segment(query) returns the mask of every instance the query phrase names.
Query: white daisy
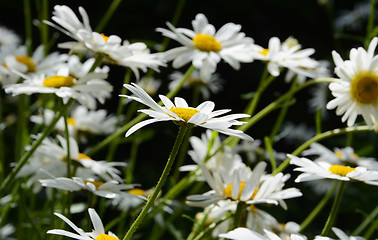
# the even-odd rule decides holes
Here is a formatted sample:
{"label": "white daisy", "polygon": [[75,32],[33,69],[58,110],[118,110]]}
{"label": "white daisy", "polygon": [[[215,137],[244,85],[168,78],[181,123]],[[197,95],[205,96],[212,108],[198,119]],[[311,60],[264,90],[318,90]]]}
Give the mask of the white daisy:
{"label": "white daisy", "polygon": [[220,61],[222,59],[232,66],[236,70],[240,68],[240,62],[252,62],[251,46],[253,45],[253,39],[246,37],[244,33],[240,32],[242,26],[232,23],[228,23],[223,26],[217,31],[213,25],[208,23],[207,18],[202,14],[197,14],[195,18],[192,22],[193,30],[181,28],[176,28],[171,24],[167,22],[167,24],[170,30],[159,28],[155,29],[160,32],[165,36],[177,41],[184,46],[169,50],[163,54],[163,58],[169,61],[173,60],[173,68],[179,68],[190,62],[200,71],[200,75],[202,79],[206,79],[211,74],[215,72],[217,65]]}
{"label": "white daisy", "polygon": [[69,178],[63,177],[59,177],[52,179],[38,179],[42,186],[47,187],[74,192],[77,191],[86,190],[96,195],[110,199],[115,198],[119,194],[123,194],[124,190],[128,190],[133,189],[135,185],[119,183],[119,182],[113,180],[104,182],[100,181],[97,181],[93,179],[85,179],[78,177]]}
{"label": "white daisy", "polygon": [[333,165],[328,162],[322,161],[314,162],[306,158],[299,158],[295,156],[288,154],[288,157],[291,158],[290,164],[299,166],[293,170],[303,172],[295,180],[295,182],[299,182],[315,180],[322,179],[333,179],[343,181],[360,181],[369,184],[374,185],[378,185],[378,171],[369,171],[363,167],[357,167],[355,168],[347,166],[339,165]]}
{"label": "white daisy", "polygon": [[342,122],[347,121],[347,125],[350,126],[354,125],[358,115],[362,115],[363,119],[369,127],[373,127],[373,122],[378,120],[378,55],[375,55],[375,50],[378,42],[378,38],[376,36],[370,43],[367,51],[361,47],[359,49],[354,48],[350,50],[350,60],[343,60],[339,54],[335,51],[331,52],[336,66],[335,71],[340,79],[336,82],[331,83],[329,87],[335,99],[331,100],[327,105],[328,110],[336,108],[336,115],[343,115]]}
{"label": "white daisy", "polygon": [[253,55],[255,59],[268,62],[268,70],[271,75],[276,76],[280,76],[280,67],[286,68],[294,72],[299,75],[302,75],[307,77],[311,77],[313,76],[312,72],[306,69],[315,69],[319,63],[315,60],[309,57],[316,51],[312,48],[306,49],[301,49],[301,45],[290,40],[281,44],[281,41],[276,37],[272,37],[269,41],[268,48],[264,48],[257,45],[254,46]]}
{"label": "white daisy", "polygon": [[149,50],[145,44],[140,42],[131,44],[127,41],[123,41],[120,37],[113,35],[107,36],[101,33],[93,32],[90,25],[88,16],[84,8],[79,7],[79,11],[84,22],[80,21],[72,10],[68,6],[60,5],[55,5],[52,19],[61,26],[58,26],[46,20],[46,23],[61,31],[72,38],[76,40],[76,42],[68,42],[57,45],[62,48],[67,48],[73,51],[90,50],[95,55],[101,54],[104,58],[104,61],[124,66],[129,67],[133,70],[137,77],[139,77],[138,68],[145,72],[149,67],[157,71],[159,66],[164,66],[165,64],[153,54],[150,54]]}
{"label": "white daisy", "polygon": [[[340,240],[365,240],[365,238],[358,236],[349,236],[342,231],[341,229],[334,227],[332,227],[332,229],[335,234],[338,238]],[[317,236],[316,235],[315,240],[333,240],[332,238],[321,236]]]}
{"label": "white daisy", "polygon": [[[219,92],[223,89],[223,84],[222,86],[223,81],[220,77],[219,74],[213,74],[209,75],[207,79],[203,79],[200,77],[200,73],[198,70],[194,70],[188,80],[184,83],[183,87],[185,88],[194,87],[199,87],[201,93],[203,98],[205,99],[209,99],[210,98],[210,94],[215,94]],[[180,72],[174,72],[169,76],[172,81],[171,81],[169,85],[169,89],[173,89],[178,85],[182,78],[183,78],[184,74]]]}
{"label": "white daisy", "polygon": [[186,124],[192,126],[199,126],[217,131],[224,134],[233,136],[250,141],[254,140],[252,138],[241,131],[240,130],[230,129],[233,125],[241,125],[244,123],[235,119],[250,117],[246,114],[233,114],[220,117],[216,117],[232,110],[228,109],[213,111],[215,105],[213,102],[209,101],[204,102],[195,108],[189,107],[186,101],[182,98],[176,97],[174,103],[165,96],[159,95],[160,99],[164,103],[164,107],[162,107],[155,102],[142,88],[135,84],[130,85],[128,84],[123,85],[136,96],[131,96],[121,95],[122,97],[126,97],[134,100],[146,105],[152,109],[139,110],[139,111],[147,114],[153,118],[139,123],[130,128],[126,134],[126,137],[130,135],[137,130],[151,123],[162,121],[173,121],[179,124]]}
{"label": "white daisy", "polygon": [[[263,235],[260,234],[254,231],[250,230],[246,228],[237,228],[227,233],[219,235],[219,237],[236,240],[248,240],[252,239],[261,240],[282,240],[279,236],[272,232],[267,230],[264,230],[265,234]],[[296,240],[307,240],[307,239],[304,235],[291,234],[289,238],[287,239]]]}
{"label": "white daisy", "polygon": [[[105,109],[94,110],[90,110],[80,104],[71,111],[70,116],[67,120],[68,127],[70,135],[84,142],[86,142],[88,134],[101,135],[107,135],[115,131],[117,120],[116,116],[108,115]],[[42,113],[38,115],[34,115],[30,117],[30,120],[35,123],[40,124],[49,125],[54,117],[55,112],[49,109],[44,109]],[[65,131],[65,126],[64,119],[60,118],[55,126],[56,129],[62,133]]]}
{"label": "white daisy", "polygon": [[109,97],[112,90],[113,90],[113,86],[106,81],[107,74],[102,72],[96,72],[86,73],[79,76],[72,76],[69,67],[60,68],[54,75],[47,76],[44,74],[33,75],[29,76],[19,73],[18,73],[22,78],[26,79],[23,83],[8,85],[4,87],[6,93],[12,93],[13,95],[26,94],[28,95],[36,93],[52,93],[62,98],[65,103],[71,98],[74,98],[81,104],[86,106],[91,109],[96,108],[96,98],[100,103],[104,103],[105,99]]}
{"label": "white daisy", "polygon": [[361,166],[366,168],[370,170],[378,171],[378,162],[375,158],[361,157],[357,155],[352,147],[339,148],[335,148],[333,151],[318,143],[312,143],[310,148],[306,150],[301,153],[305,156],[314,155],[318,156],[313,161],[324,161],[328,162],[332,164],[347,165],[353,167]]}
{"label": "white daisy", "polygon": [[60,218],[69,225],[72,229],[76,231],[77,234],[63,230],[59,229],[55,229],[47,231],[48,234],[53,234],[60,235],[68,237],[75,239],[86,240],[93,240],[97,239],[110,240],[115,240],[119,239],[116,235],[109,231],[106,235],[103,224],[99,216],[94,209],[90,208],[88,210],[92,224],[94,229],[90,232],[85,232],[80,228],[78,227],[66,217],[58,213],[53,213]]}
{"label": "white daisy", "polygon": [[4,26],[0,26],[0,47],[11,45],[18,45],[20,42],[20,37],[12,30],[11,30]]}

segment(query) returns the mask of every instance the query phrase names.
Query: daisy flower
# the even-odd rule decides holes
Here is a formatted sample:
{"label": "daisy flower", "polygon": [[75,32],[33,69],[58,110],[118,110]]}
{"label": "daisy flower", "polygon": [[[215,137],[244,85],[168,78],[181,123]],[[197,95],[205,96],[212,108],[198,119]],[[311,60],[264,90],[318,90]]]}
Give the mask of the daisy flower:
{"label": "daisy flower", "polygon": [[[343,240],[365,240],[365,238],[358,236],[349,236],[342,231],[341,229],[334,227],[332,227],[332,230],[338,238],[338,239]],[[315,240],[333,240],[332,238],[321,236],[317,236],[316,235]]]}
{"label": "daisy flower", "polygon": [[174,103],[165,96],[159,94],[160,100],[164,103],[164,107],[162,107],[155,102],[142,88],[135,84],[125,84],[124,86],[136,96],[119,95],[139,102],[153,109],[138,110],[152,117],[152,119],[143,121],[135,125],[127,131],[126,136],[127,137],[137,130],[151,123],[162,121],[173,121],[178,124],[185,124],[191,126],[199,126],[217,131],[224,134],[240,138],[246,140],[253,141],[252,137],[248,136],[240,130],[230,129],[231,126],[236,125],[241,125],[244,123],[235,119],[250,117],[246,114],[233,114],[220,117],[217,117],[230,111],[232,111],[228,109],[213,111],[215,105],[213,102],[209,101],[204,102],[195,108],[189,107],[186,101],[182,98],[176,97]]}
{"label": "daisy flower", "polygon": [[[183,87],[185,88],[194,87],[199,87],[201,94],[204,99],[208,99],[210,98],[210,94],[215,94],[219,92],[223,89],[223,84],[222,86],[223,81],[220,77],[219,74],[212,74],[207,77],[209,78],[203,79],[200,77],[200,73],[198,70],[194,70],[188,80],[184,83]],[[172,81],[170,82],[169,87],[170,90],[174,89],[179,83],[183,77],[184,75],[183,73],[179,72],[174,72],[169,76]]]}
{"label": "daisy flower", "polygon": [[103,224],[99,216],[94,209],[90,208],[89,207],[88,212],[94,229],[90,232],[84,232],[81,228],[77,227],[74,223],[64,216],[58,213],[53,213],[60,218],[69,225],[72,229],[76,231],[76,233],[74,233],[64,230],[59,229],[55,229],[47,231],[48,234],[52,234],[65,236],[70,238],[84,240],[93,240],[97,239],[97,240],[101,239],[108,240],[115,240],[119,239],[116,235],[109,231],[106,235]]}
{"label": "daisy flower", "polygon": [[369,184],[374,185],[378,185],[378,171],[369,171],[363,167],[358,167],[354,168],[349,166],[339,165],[332,165],[331,163],[323,161],[314,162],[306,158],[299,158],[295,156],[288,154],[287,156],[291,159],[290,164],[299,166],[293,170],[302,172],[295,180],[295,182],[300,182],[316,180],[321,179],[333,179],[343,181],[360,181]]}
{"label": "daisy flower", "polygon": [[353,167],[361,166],[366,168],[370,170],[378,171],[378,162],[375,158],[361,157],[357,155],[352,147],[339,148],[335,148],[333,151],[318,143],[313,143],[308,150],[303,151],[304,156],[314,155],[318,156],[313,161],[324,161],[328,162],[332,164],[347,165]]}
{"label": "daisy flower", "polygon": [[20,37],[12,30],[11,30],[4,26],[0,26],[0,48],[11,45],[18,45],[20,42]]}
{"label": "daisy flower", "polygon": [[76,191],[86,190],[96,195],[107,198],[115,198],[118,194],[122,194],[124,190],[128,190],[132,189],[136,185],[127,184],[123,184],[113,180],[104,182],[100,181],[97,181],[93,179],[85,179],[78,177],[69,178],[63,177],[60,177],[52,179],[38,179],[42,186],[47,187],[59,189],[73,192]]}
{"label": "daisy flower", "polygon": [[[86,106],[79,105],[72,110],[68,119],[67,117],[67,122],[70,135],[81,141],[86,142],[88,134],[99,135],[107,135],[115,131],[117,120],[116,116],[108,115],[106,109],[92,110],[85,107]],[[30,117],[30,121],[39,124],[49,125],[54,117],[55,116],[55,112],[49,109],[44,109],[42,113],[38,115],[34,115]],[[65,126],[64,119],[60,118],[55,126],[57,130],[63,133],[65,130]]]}
{"label": "daisy flower", "polygon": [[378,38],[374,37],[370,43],[367,51],[361,47],[357,49],[356,48],[350,49],[350,60],[343,60],[339,54],[335,51],[331,52],[336,66],[335,71],[339,78],[337,82],[330,83],[329,88],[335,98],[326,105],[327,109],[332,109],[336,108],[336,115],[343,115],[341,120],[343,122],[347,121],[347,126],[353,126],[356,120],[358,115],[361,115],[368,126],[372,127],[374,121],[378,120],[378,56],[374,54],[378,42]]}
{"label": "daisy flower", "polygon": [[253,57],[258,60],[264,61],[268,63],[267,67],[269,72],[272,76],[280,76],[280,67],[286,68],[294,72],[299,75],[303,75],[307,77],[312,77],[313,75],[311,71],[308,71],[308,69],[315,69],[319,63],[315,60],[309,57],[316,51],[312,48],[306,49],[301,49],[301,45],[297,41],[290,38],[283,43],[276,37],[272,37],[269,41],[268,48],[264,48],[258,45],[254,45],[253,53]]}
{"label": "daisy flower", "polygon": [[113,90],[113,86],[106,81],[107,74],[102,72],[93,72],[89,73],[87,72],[77,76],[72,76],[69,67],[62,67],[53,75],[40,74],[28,76],[20,73],[17,73],[26,80],[21,83],[8,85],[4,87],[6,93],[12,93],[12,95],[26,94],[28,95],[36,93],[53,93],[59,97],[62,98],[65,103],[71,98],[75,99],[81,104],[86,106],[91,109],[96,108],[96,98],[100,103],[104,103],[105,99],[106,98],[110,97],[111,91]]}
{"label": "daisy flower", "polygon": [[150,54],[149,50],[145,44],[140,42],[131,44],[127,41],[123,41],[119,36],[113,35],[107,36],[102,33],[93,32],[90,25],[89,18],[84,8],[79,7],[79,11],[83,21],[82,23],[72,10],[68,6],[60,5],[55,5],[52,19],[59,25],[46,21],[44,22],[57,29],[76,40],[75,42],[68,42],[59,44],[58,47],[63,48],[70,49],[73,51],[90,50],[95,55],[100,55],[104,57],[104,61],[110,63],[128,67],[132,69],[139,79],[139,74],[138,70],[146,71],[148,67],[158,71],[158,66],[164,66],[165,64],[153,54]]}
{"label": "daisy flower", "polygon": [[[250,230],[246,228],[237,228],[225,234],[220,234],[219,237],[236,240],[248,240],[252,239],[261,240],[282,240],[279,236],[272,232],[267,230],[264,230],[265,234],[263,235],[260,234],[254,231]],[[289,238],[287,239],[296,240],[307,240],[307,239],[304,235],[291,234]]]}
{"label": "daisy flower", "polygon": [[237,70],[240,68],[240,62],[246,63],[254,61],[250,50],[253,44],[253,39],[246,37],[244,33],[240,32],[241,28],[241,25],[230,23],[224,24],[217,32],[213,25],[208,23],[207,18],[201,13],[196,15],[195,19],[192,22],[193,30],[182,28],[176,28],[171,24],[167,22],[169,29],[157,28],[156,31],[161,32],[163,35],[176,41],[183,45],[183,46],[169,50],[163,54],[163,58],[168,61],[173,60],[173,68],[179,68],[190,62],[200,71],[200,75],[202,79],[206,79],[211,74],[215,72],[217,64],[220,62],[221,58]]}

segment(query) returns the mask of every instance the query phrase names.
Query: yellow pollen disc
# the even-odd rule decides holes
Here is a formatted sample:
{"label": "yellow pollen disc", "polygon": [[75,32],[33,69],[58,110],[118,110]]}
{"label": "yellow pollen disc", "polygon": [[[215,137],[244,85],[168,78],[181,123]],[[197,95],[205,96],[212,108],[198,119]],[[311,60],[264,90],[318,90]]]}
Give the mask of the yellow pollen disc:
{"label": "yellow pollen disc", "polygon": [[78,159],[87,159],[92,160],[90,157],[82,153],[78,153]]}
{"label": "yellow pollen disc", "polygon": [[52,76],[47,78],[46,78],[43,83],[43,86],[46,87],[58,88],[61,87],[70,87],[74,85],[73,77],[69,76]]}
{"label": "yellow pollen disc", "polygon": [[[230,183],[230,185],[229,183],[225,189],[224,188],[224,193],[227,197],[232,199],[232,183]],[[247,182],[241,181],[240,184],[239,194],[238,195],[237,200],[240,200],[241,195],[243,190],[246,183]],[[248,200],[253,200],[256,195],[258,191],[256,187],[250,199]]]}
{"label": "yellow pollen disc", "polygon": [[355,153],[352,153],[351,156],[353,158],[359,158],[359,155]]}
{"label": "yellow pollen disc", "polygon": [[378,98],[378,75],[375,74],[370,72],[365,72],[363,73],[357,74],[352,81],[350,89],[351,93],[351,94],[355,100],[359,103],[364,104],[374,104],[377,102]]}
{"label": "yellow pollen disc", "polygon": [[331,166],[330,166],[328,170],[332,173],[333,173],[337,175],[344,176],[344,177],[349,173],[355,170],[356,169],[348,166],[337,165],[333,165]]}
{"label": "yellow pollen disc", "polygon": [[35,67],[36,67],[34,62],[29,56],[23,55],[25,56],[17,56],[15,57],[17,61],[26,65],[27,67],[27,72],[35,72]]}
{"label": "yellow pollen disc", "polygon": [[265,56],[267,56],[269,52],[269,49],[262,49],[264,50],[259,51],[259,53]]}
{"label": "yellow pollen disc", "polygon": [[97,189],[102,185],[105,183],[98,181],[94,181],[84,180],[85,185],[86,184],[89,183],[93,184],[96,188]]}
{"label": "yellow pollen disc", "polygon": [[95,240],[120,240],[117,238],[106,234],[102,234],[102,233],[98,235]]}
{"label": "yellow pollen disc", "polygon": [[134,195],[143,196],[144,196],[145,192],[145,191],[141,189],[135,188],[136,189],[132,189],[127,192]]}
{"label": "yellow pollen disc", "polygon": [[193,108],[187,108],[173,107],[169,109],[169,110],[173,112],[178,116],[183,119],[187,122],[189,121],[189,119],[195,114],[200,112],[197,109]]}
{"label": "yellow pollen disc", "polygon": [[335,152],[335,154],[338,158],[342,158],[343,156],[343,155],[342,151],[339,151]]}
{"label": "yellow pollen disc", "polygon": [[106,43],[108,41],[109,37],[103,34],[103,33],[99,34],[102,36]]}
{"label": "yellow pollen disc", "polygon": [[221,50],[221,43],[218,41],[212,36],[207,34],[203,34],[199,33],[193,39],[194,46],[198,49],[202,51],[204,51],[211,52],[209,51],[217,52]]}
{"label": "yellow pollen disc", "polygon": [[67,124],[70,125],[74,126],[76,122],[75,118],[68,118],[67,120]]}

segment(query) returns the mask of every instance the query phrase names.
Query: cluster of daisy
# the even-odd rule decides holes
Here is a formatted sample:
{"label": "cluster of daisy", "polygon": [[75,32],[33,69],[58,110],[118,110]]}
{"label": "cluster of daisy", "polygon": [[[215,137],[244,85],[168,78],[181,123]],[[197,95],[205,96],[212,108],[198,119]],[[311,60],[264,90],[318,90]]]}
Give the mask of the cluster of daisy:
{"label": "cluster of daisy", "polygon": [[[267,49],[259,45],[242,31],[242,26],[234,23],[226,23],[218,29],[201,12],[195,16],[190,29],[177,27],[167,21],[168,29],[159,27],[155,30],[167,39],[175,40],[180,46],[163,51],[150,50],[144,42],[131,42],[116,35],[107,35],[93,30],[85,8],[78,7],[79,16],[67,5],[55,5],[51,20],[44,19],[38,24],[46,24],[70,37],[73,41],[56,44],[67,53],[51,52],[44,44],[31,51],[30,46],[22,45],[19,37],[9,29],[0,27],[0,82],[2,89],[0,96],[18,107],[16,147],[15,159],[7,160],[0,151],[0,203],[6,209],[0,215],[0,239],[11,239],[16,229],[5,221],[9,211],[28,191],[33,202],[40,197],[47,201],[43,211],[53,206],[54,214],[68,224],[76,233],[56,228],[54,221],[44,215],[37,224],[30,212],[26,213],[35,231],[50,223],[47,233],[78,239],[113,240],[121,238],[107,229],[118,225],[117,233],[126,234],[124,239],[128,240],[144,219],[156,221],[150,235],[156,240],[167,230],[181,240],[188,229],[180,231],[174,225],[178,217],[190,211],[193,228],[188,235],[188,240],[211,239],[286,239],[307,240],[304,230],[307,225],[296,223],[300,218],[281,220],[294,207],[289,202],[304,198],[301,182],[306,182],[312,191],[320,195],[332,196],[335,184],[340,186],[333,208],[322,232],[316,232],[312,237],[317,240],[331,240],[329,229],[340,239],[365,239],[360,237],[349,236],[342,230],[333,226],[345,182],[357,182],[371,190],[378,186],[378,163],[375,158],[366,156],[350,146],[331,149],[316,142],[345,132],[378,130],[378,57],[375,53],[378,37],[371,38],[367,50],[361,47],[350,49],[349,60],[344,60],[337,51],[332,52],[337,78],[332,78],[331,63],[314,59],[315,48],[304,48],[294,36],[282,41],[277,37],[270,37]],[[261,61],[267,66],[256,92],[244,95],[250,102],[243,113],[231,113],[233,109],[217,109],[211,97],[226,91],[226,80],[217,71],[222,61],[236,70],[255,61]],[[147,190],[144,184],[134,183],[134,178],[142,182],[149,180],[149,170],[139,174],[137,151],[154,152],[146,149],[143,143],[155,136],[163,144],[162,131],[148,131],[152,124],[162,126],[172,121],[171,127],[180,127],[176,141],[157,185]],[[302,123],[296,124],[284,120],[288,109],[295,102],[293,94],[314,83],[323,83],[313,94],[311,105],[318,113],[333,108],[349,128],[321,133],[321,115],[317,116],[317,131]],[[257,114],[253,114],[265,88],[276,78],[283,78],[285,83],[291,82],[292,88]],[[273,127],[261,127],[264,139],[255,139],[250,136],[249,128],[275,109],[281,109]],[[72,213],[83,213],[87,209],[93,228],[88,233],[68,219]],[[6,110],[0,112],[0,150],[6,153],[3,129],[6,134],[11,128],[2,117]],[[126,69],[123,85],[111,79],[112,64]],[[108,209],[122,213],[104,227],[101,219]],[[186,72],[173,71],[165,77],[169,82],[155,76],[163,67],[177,69],[188,67]],[[176,95],[183,88],[193,90],[192,102]],[[165,181],[177,155],[179,159],[171,181]],[[195,137],[196,126],[207,129],[200,137]],[[318,212],[312,212],[304,222],[312,222]],[[116,111],[106,110],[112,108],[115,95],[118,106]],[[371,153],[375,149],[367,146],[360,152]],[[14,189],[6,196],[2,195],[12,184]],[[184,164],[188,155],[195,164]],[[291,146],[300,146],[289,155]],[[329,92],[335,97],[328,101]],[[16,197],[20,188],[23,196]],[[321,211],[324,206],[319,205],[316,211]],[[97,152],[106,146],[108,151]],[[364,189],[354,188],[357,194]],[[26,208],[26,203],[23,199],[21,205]],[[288,165],[289,172],[283,172]],[[9,168],[9,175],[3,170]],[[374,218],[377,214],[366,217]]]}

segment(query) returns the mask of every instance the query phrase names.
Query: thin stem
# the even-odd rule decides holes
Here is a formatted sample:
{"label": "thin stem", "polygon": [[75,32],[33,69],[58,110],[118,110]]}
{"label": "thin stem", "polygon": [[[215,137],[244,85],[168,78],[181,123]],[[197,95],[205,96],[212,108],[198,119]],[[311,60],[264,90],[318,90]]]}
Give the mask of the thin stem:
{"label": "thin stem", "polygon": [[353,232],[351,235],[352,236],[359,236],[361,233],[369,224],[370,223],[374,221],[378,215],[378,204],[375,208],[365,219]]}
{"label": "thin stem", "polygon": [[[330,137],[348,133],[349,132],[356,132],[371,131],[371,129],[367,126],[359,126],[355,127],[350,127],[338,129],[336,129],[324,132],[315,136],[307,141],[301,145],[291,153],[291,154],[296,156],[309,147],[312,143],[321,141],[322,140]],[[290,158],[287,158],[286,160],[282,162],[272,174],[274,175],[278,173],[283,171],[289,164],[290,162]]]}
{"label": "thin stem", "polygon": [[272,145],[271,140],[268,136],[265,136],[264,139],[265,146],[269,154],[270,161],[271,163],[272,171],[273,171],[277,168],[277,164],[275,160],[273,149]]}
{"label": "thin stem", "polygon": [[175,143],[172,150],[165,167],[161,176],[152,194],[149,198],[145,206],[126,234],[123,240],[127,240],[131,238],[133,234],[143,220],[146,215],[153,204],[163,185],[166,179],[173,164],[185,134],[188,127],[184,125],[181,125]]}
{"label": "thin stem", "polygon": [[322,231],[321,236],[326,236],[333,225],[334,222],[339,208],[343,193],[346,185],[346,181],[340,181],[339,188],[333,204],[332,207],[330,214],[324,227]]}
{"label": "thin stem", "polygon": [[101,54],[98,54],[95,59],[95,61],[92,66],[90,70],[89,69],[88,73],[94,72],[97,67],[100,66],[100,65],[102,62],[104,58],[105,57]]}
{"label": "thin stem", "polygon": [[98,25],[97,26],[95,30],[97,32],[101,32],[107,24],[117,8],[122,1],[123,0],[113,0],[113,1],[109,7],[105,14]]}
{"label": "thin stem", "polygon": [[309,226],[309,225],[316,217],[325,206],[333,195],[337,185],[337,181],[334,181],[333,185],[332,186],[329,190],[327,194],[326,194],[312,211],[307,217],[300,225],[300,232],[301,232]]}
{"label": "thin stem", "polygon": [[233,229],[243,226],[245,226],[245,223],[243,223],[243,216],[245,211],[247,207],[247,204],[244,202],[240,201],[237,205],[237,208],[234,215]]}
{"label": "thin stem", "polygon": [[65,134],[66,141],[67,147],[66,151],[67,151],[66,161],[67,165],[67,177],[70,178],[71,176],[71,162],[72,164],[70,153],[70,136],[68,127],[67,118],[67,114],[62,115],[64,116]]}
{"label": "thin stem", "polygon": [[3,192],[8,186],[14,178],[16,175],[26,163],[31,156],[37,148],[53,129],[55,125],[62,116],[68,109],[74,101],[74,99],[70,99],[66,105],[60,110],[58,114],[55,115],[49,126],[46,127],[38,139],[34,143],[31,147],[31,149],[25,153],[15,167],[3,182],[1,183],[0,188],[0,197],[3,193]]}
{"label": "thin stem", "polygon": [[317,135],[318,134],[322,132],[321,128],[322,129],[321,123],[322,109],[320,108],[318,109],[317,109],[315,117],[316,131]]}
{"label": "thin stem", "polygon": [[25,44],[27,48],[28,54],[30,56],[32,52],[32,22],[31,11],[30,0],[23,0],[23,4],[24,6],[23,11],[24,9],[25,23]]}
{"label": "thin stem", "polygon": [[[137,123],[141,121],[147,117],[147,115],[142,113],[143,114],[140,114],[132,120],[124,125],[111,135],[95,146],[87,152],[87,155],[91,155],[97,152],[113,141],[114,139],[123,134],[130,128]],[[169,98],[169,99],[173,98],[178,92],[194,70],[194,66],[191,66],[184,75],[180,83],[172,90],[165,96]],[[161,101],[157,104],[162,105]]]}
{"label": "thin stem", "polygon": [[209,225],[209,227],[205,228],[205,230],[198,234],[193,240],[199,240],[203,238],[204,236],[210,232],[216,227],[220,224],[228,219],[232,216],[232,213],[228,213],[228,214],[224,216],[224,217]]}
{"label": "thin stem", "polygon": [[[44,53],[46,56],[49,51],[49,40],[48,33],[49,29],[47,24],[43,24],[39,24],[39,26],[41,37],[41,42],[43,43],[44,49]],[[48,0],[43,0],[40,2],[42,2],[41,6],[42,6],[40,17],[40,22],[42,23],[43,21],[48,19],[48,11],[49,13],[48,4]]]}
{"label": "thin stem", "polygon": [[368,21],[367,26],[366,32],[365,47],[367,48],[371,40],[374,36],[372,35],[374,27],[375,16],[376,8],[376,0],[370,0],[370,12]]}

